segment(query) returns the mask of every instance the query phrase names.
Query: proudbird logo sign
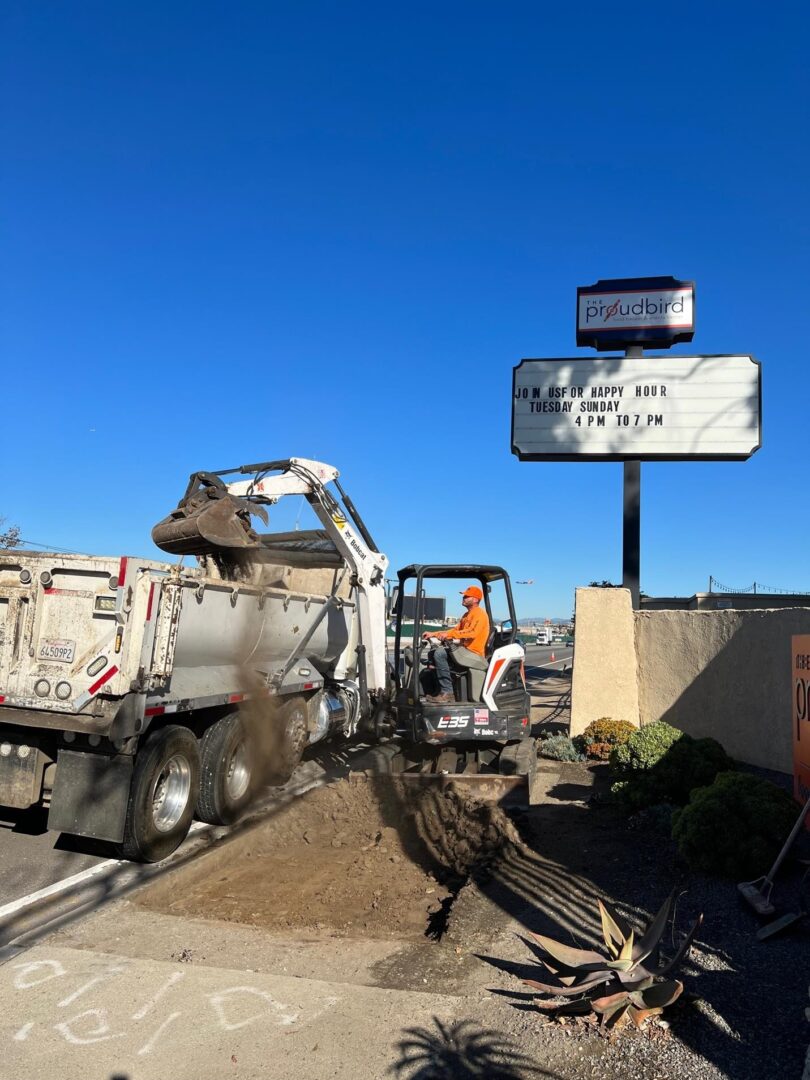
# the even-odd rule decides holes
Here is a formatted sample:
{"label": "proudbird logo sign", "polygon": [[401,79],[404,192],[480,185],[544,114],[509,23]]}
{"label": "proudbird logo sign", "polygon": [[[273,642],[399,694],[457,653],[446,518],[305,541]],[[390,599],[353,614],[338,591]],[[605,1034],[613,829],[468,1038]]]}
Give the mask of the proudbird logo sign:
{"label": "proudbird logo sign", "polygon": [[667,347],[678,341],[690,341],[694,333],[694,282],[680,282],[671,277],[602,280],[591,286],[577,289],[577,346],[593,346],[598,349],[614,349],[633,344],[651,347]]}

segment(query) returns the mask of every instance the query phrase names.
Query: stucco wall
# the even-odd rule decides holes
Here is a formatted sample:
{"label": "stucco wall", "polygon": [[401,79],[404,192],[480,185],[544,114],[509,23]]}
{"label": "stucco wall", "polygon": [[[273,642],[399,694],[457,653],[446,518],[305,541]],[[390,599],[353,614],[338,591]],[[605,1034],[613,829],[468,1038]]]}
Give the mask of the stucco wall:
{"label": "stucco wall", "polygon": [[576,590],[575,605],[575,647],[571,707],[571,736],[580,734],[591,721],[604,717],[626,720],[639,725],[639,704],[634,635],[633,615],[629,590],[622,589],[581,588]]}
{"label": "stucco wall", "polygon": [[671,611],[639,612],[634,613],[640,719],[643,724],[661,719],[695,736],[713,736],[721,742],[731,756],[748,763],[785,772],[792,772],[791,694],[791,635],[810,632],[810,607],[775,610]]}
{"label": "stucco wall", "polygon": [[810,607],[785,609],[633,612],[627,589],[576,589],[576,630],[571,709],[571,735],[580,734],[591,720],[606,716],[642,725],[661,719],[696,737],[717,737],[731,756],[746,763],[792,773],[791,636],[810,633]]}

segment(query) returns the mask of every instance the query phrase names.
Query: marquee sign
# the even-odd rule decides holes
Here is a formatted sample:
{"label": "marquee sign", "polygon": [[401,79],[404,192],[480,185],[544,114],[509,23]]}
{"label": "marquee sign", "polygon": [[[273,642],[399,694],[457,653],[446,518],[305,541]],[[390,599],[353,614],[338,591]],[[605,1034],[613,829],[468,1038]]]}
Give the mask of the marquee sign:
{"label": "marquee sign", "polygon": [[666,356],[542,359],[524,359],[513,371],[512,452],[524,461],[721,460],[746,460],[761,446],[761,387],[759,362],[750,355],[694,356]]}
{"label": "marquee sign", "polygon": [[680,281],[672,277],[649,277],[630,279],[606,279],[577,290],[577,346],[591,346],[599,350],[617,349],[635,344],[650,348],[666,348],[677,342],[690,342],[694,336],[695,282]]}

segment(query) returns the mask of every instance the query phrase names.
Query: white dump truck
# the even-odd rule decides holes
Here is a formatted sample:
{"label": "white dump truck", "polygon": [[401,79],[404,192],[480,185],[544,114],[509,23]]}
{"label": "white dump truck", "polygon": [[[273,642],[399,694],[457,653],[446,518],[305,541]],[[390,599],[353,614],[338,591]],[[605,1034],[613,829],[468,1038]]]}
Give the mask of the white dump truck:
{"label": "white dump truck", "polygon": [[[214,824],[229,824],[243,811],[260,782],[288,779],[307,744],[335,734],[350,738],[360,730],[389,734],[397,729],[391,670],[386,657],[385,572],[388,564],[339,483],[336,468],[297,457],[213,473],[195,473],[177,509],[153,529],[157,546],[177,556],[195,555],[194,567],[145,559],[11,551],[0,554],[0,805],[20,810],[46,805],[49,829],[116,842],[126,858],[154,861],[167,856],[185,837],[193,816]],[[502,720],[500,742],[509,742],[505,716],[511,710],[528,717],[521,648],[509,635],[498,643],[497,670],[483,691]],[[323,529],[258,535],[250,522],[284,495],[304,496],[320,519]],[[515,693],[516,664],[520,671],[520,693]]]}

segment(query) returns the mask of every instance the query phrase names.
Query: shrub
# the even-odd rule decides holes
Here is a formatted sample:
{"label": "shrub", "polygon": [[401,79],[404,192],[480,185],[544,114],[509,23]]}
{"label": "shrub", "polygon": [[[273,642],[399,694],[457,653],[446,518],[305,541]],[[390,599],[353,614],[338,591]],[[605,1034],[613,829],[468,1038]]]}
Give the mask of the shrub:
{"label": "shrub", "polygon": [[681,854],[692,869],[740,880],[755,877],[768,871],[798,816],[799,808],[789,794],[770,782],[748,774],[726,772],[719,774],[712,785],[693,790],[688,805],[674,814],[672,835]]}
{"label": "shrub", "polygon": [[717,741],[711,738],[695,739],[659,721],[635,732],[624,746],[619,746],[611,755],[611,764],[621,779],[611,787],[613,793],[630,811],[662,803],[668,803],[683,806],[688,800],[693,789],[711,784],[718,773],[734,770],[734,764]]}
{"label": "shrub", "polygon": [[635,730],[627,742],[616,747],[610,756],[611,765],[616,772],[621,773],[652,768],[677,740],[683,737],[683,733],[662,721],[658,721]]}
{"label": "shrub", "polygon": [[734,770],[734,764],[717,741],[711,738],[694,739],[687,735],[673,744],[670,749],[647,774],[647,788],[655,802],[667,801],[679,806],[685,805],[694,789],[710,785],[718,774]]}
{"label": "shrub", "polygon": [[584,760],[584,756],[577,748],[571,738],[561,734],[548,736],[539,743],[539,754],[544,757],[562,761],[578,762]]}
{"label": "shrub", "polygon": [[625,744],[638,729],[627,721],[602,718],[590,723],[579,737],[574,740],[575,744],[581,750],[590,758],[607,761],[614,747]]}
{"label": "shrub", "polygon": [[637,830],[641,832],[656,834],[670,838],[672,830],[673,815],[677,808],[667,803],[660,803],[643,808],[632,815],[629,819],[627,824],[629,829]]}

